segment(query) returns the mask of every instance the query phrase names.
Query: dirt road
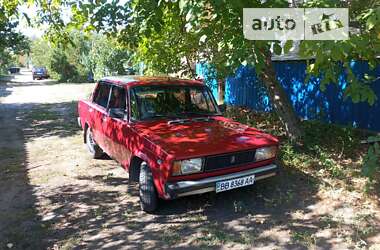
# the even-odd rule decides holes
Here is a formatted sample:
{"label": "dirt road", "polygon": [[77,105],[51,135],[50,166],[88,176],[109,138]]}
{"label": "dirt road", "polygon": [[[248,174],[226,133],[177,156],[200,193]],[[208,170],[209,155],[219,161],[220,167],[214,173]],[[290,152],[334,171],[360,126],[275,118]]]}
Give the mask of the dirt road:
{"label": "dirt road", "polygon": [[112,160],[91,160],[82,141],[81,132],[76,124],[76,100],[87,97],[94,84],[58,84],[48,81],[31,81],[30,72],[25,72],[10,82],[0,83],[0,249],[135,249],[180,248],[247,249],[251,248],[274,249],[301,249],[312,248],[335,249],[358,248],[379,248],[379,209],[377,204],[365,198],[362,193],[335,187],[296,169],[284,169],[280,176],[268,181],[259,182],[253,186],[216,195],[208,194],[189,197],[169,202],[161,202],[161,209],[152,216],[140,211],[137,194],[137,187],[129,183],[127,173]]}

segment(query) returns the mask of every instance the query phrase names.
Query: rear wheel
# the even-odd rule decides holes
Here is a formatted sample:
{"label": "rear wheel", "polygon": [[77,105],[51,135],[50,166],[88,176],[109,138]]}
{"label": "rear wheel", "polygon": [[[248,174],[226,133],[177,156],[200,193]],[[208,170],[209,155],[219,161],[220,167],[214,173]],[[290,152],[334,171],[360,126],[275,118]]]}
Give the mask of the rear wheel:
{"label": "rear wheel", "polygon": [[158,205],[158,198],[156,190],[154,185],[153,176],[150,168],[145,161],[141,165],[140,173],[139,178],[139,189],[140,201],[141,209],[146,212],[152,212],[156,210]]}
{"label": "rear wheel", "polygon": [[97,144],[93,138],[93,135],[91,129],[88,128],[86,131],[86,144],[90,153],[92,158],[94,159],[98,159],[102,157],[103,156],[103,152],[102,150]]}

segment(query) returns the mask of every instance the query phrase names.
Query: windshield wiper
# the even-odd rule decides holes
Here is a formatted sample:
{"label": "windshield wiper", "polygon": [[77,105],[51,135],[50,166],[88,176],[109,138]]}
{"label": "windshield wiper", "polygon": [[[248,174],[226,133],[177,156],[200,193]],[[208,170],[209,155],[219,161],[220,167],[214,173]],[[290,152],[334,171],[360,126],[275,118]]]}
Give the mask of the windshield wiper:
{"label": "windshield wiper", "polygon": [[190,119],[178,119],[174,120],[168,121],[168,125],[178,124],[182,124],[189,123],[190,121]]}
{"label": "windshield wiper", "polygon": [[207,116],[211,116],[216,114],[217,113],[205,112],[200,112],[190,111],[186,111],[181,113],[183,115],[196,115]]}
{"label": "windshield wiper", "polygon": [[215,119],[211,117],[207,116],[209,117],[197,117],[192,119],[192,121],[206,121],[204,122],[214,121]]}
{"label": "windshield wiper", "polygon": [[143,120],[156,119],[162,119],[167,118],[171,119],[176,118],[176,116],[170,115],[162,115],[158,114],[156,115],[148,116],[143,118]]}

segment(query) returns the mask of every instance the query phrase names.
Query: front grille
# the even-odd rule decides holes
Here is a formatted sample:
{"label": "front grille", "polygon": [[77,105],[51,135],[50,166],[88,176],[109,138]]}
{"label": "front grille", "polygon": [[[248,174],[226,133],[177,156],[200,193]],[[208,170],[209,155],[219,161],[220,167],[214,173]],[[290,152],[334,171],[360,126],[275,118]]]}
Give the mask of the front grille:
{"label": "front grille", "polygon": [[238,165],[249,163],[254,161],[255,151],[256,150],[251,150],[249,151],[237,152],[226,154],[206,157],[205,161],[204,170],[206,172],[218,170],[225,168],[232,167]]}

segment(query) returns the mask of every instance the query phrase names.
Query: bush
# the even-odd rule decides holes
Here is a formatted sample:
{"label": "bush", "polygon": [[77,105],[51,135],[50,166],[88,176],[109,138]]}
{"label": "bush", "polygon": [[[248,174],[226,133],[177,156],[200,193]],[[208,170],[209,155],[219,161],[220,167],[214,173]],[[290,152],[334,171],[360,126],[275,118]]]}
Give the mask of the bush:
{"label": "bush", "polygon": [[63,51],[58,50],[54,50],[52,54],[50,65],[50,69],[52,73],[54,78],[56,78],[60,82],[72,82],[76,81],[79,77],[79,75],[76,69],[76,67],[68,62],[67,57]]}

